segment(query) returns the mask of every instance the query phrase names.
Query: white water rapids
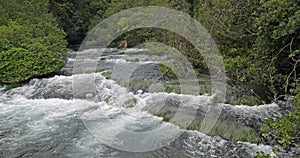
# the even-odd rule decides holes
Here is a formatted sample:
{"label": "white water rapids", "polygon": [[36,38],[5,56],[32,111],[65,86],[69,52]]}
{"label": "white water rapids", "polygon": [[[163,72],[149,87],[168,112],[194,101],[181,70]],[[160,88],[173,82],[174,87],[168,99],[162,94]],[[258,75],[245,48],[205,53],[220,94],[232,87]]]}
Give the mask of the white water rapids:
{"label": "white water rapids", "polygon": [[[195,102],[199,108],[205,111],[211,103],[212,97],[208,95],[196,96],[162,92],[150,93],[135,93],[129,92],[127,88],[118,85],[115,81],[107,79],[99,73],[93,74],[78,74],[78,76],[85,77],[91,75],[96,77],[96,95],[82,98],[72,98],[72,76],[56,76],[46,79],[34,79],[29,83],[19,88],[14,89],[6,93],[0,93],[0,157],[81,157],[125,158],[144,157],[160,157],[179,158],[188,157],[192,158],[207,157],[254,157],[257,151],[263,151],[275,156],[270,146],[252,144],[245,142],[237,142],[225,140],[218,136],[212,137],[197,131],[191,131],[183,130],[171,123],[164,122],[162,118],[150,114],[147,110],[150,107],[162,108],[161,106],[169,98],[175,99],[180,97],[183,102],[190,103],[191,108]],[[224,104],[221,108],[227,109],[241,117],[250,118],[263,118],[277,114],[276,109],[279,107],[275,104],[270,104],[251,107],[239,105],[233,106]],[[125,149],[132,149],[132,151],[139,151],[145,148],[154,150],[139,152],[122,151],[124,144],[131,146]],[[134,100],[131,106],[127,107],[126,101]]]}

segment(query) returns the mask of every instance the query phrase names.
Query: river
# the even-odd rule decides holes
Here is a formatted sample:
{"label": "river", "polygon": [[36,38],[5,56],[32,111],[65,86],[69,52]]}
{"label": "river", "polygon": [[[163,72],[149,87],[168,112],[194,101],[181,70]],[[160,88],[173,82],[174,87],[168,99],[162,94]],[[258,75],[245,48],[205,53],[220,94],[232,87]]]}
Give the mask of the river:
{"label": "river", "polygon": [[[112,69],[116,70],[116,63],[121,64],[125,67],[147,65],[136,71],[131,77],[137,80],[147,80],[159,81],[162,74],[155,67],[155,61],[150,61],[147,54],[139,53],[145,50],[129,49],[125,51],[108,51],[99,62],[96,73],[72,74],[72,67],[74,63],[76,54],[70,52],[68,62],[59,74],[50,78],[34,79],[21,87],[0,93],[0,157],[92,157],[125,158],[155,157],[178,158],[188,157],[192,158],[209,157],[254,157],[259,150],[276,157],[270,146],[247,142],[230,140],[220,136],[211,136],[205,132],[184,129],[175,121],[167,121],[153,114],[162,111],[166,113],[184,103],[187,110],[181,113],[182,118],[188,118],[190,113],[196,109],[193,118],[202,119],[209,107],[213,106],[212,101],[213,96],[204,92],[199,95],[168,93],[158,89],[164,86],[151,83],[151,87],[134,85],[124,86],[119,79],[108,73]],[[225,103],[218,106],[222,111],[218,114],[219,120],[235,122],[237,126],[256,126],[268,117],[279,117],[285,113],[276,103],[255,106],[237,105],[233,106]],[[74,79],[94,78],[95,83],[95,94],[90,94],[74,97]],[[1,89],[6,88],[2,85]]]}

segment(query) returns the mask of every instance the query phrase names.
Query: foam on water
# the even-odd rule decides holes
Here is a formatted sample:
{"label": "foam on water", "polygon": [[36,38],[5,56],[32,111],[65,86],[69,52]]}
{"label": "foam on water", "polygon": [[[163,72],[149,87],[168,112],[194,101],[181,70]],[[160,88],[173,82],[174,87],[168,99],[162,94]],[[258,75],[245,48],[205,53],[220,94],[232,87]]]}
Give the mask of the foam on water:
{"label": "foam on water", "polygon": [[[111,107],[111,106],[83,100],[43,99],[38,99],[32,100],[16,96],[16,97],[7,100],[6,103],[0,103],[0,120],[1,124],[0,131],[0,151],[1,155],[6,157],[29,156],[35,157],[42,156],[75,157],[80,157],[84,156],[89,157],[99,156],[108,157],[125,157],[129,155],[134,156],[150,156],[158,155],[170,157],[176,155],[171,151],[180,150],[188,157],[210,157],[229,156],[230,154],[249,157],[252,157],[256,151],[262,151],[273,154],[271,147],[240,142],[235,143],[226,141],[218,137],[210,137],[197,131],[187,131],[175,141],[168,145],[158,150],[144,153],[132,153],[124,152],[108,147],[88,131],[79,118],[84,119],[97,120],[98,123],[103,122],[94,128],[107,128],[111,133],[110,138],[114,137],[119,144],[123,143],[115,136],[124,129],[131,130],[136,132],[142,129],[147,129],[153,125],[160,126],[175,127],[174,125],[161,122],[161,119],[153,116],[145,112],[138,112],[134,110],[125,111],[132,115],[124,115],[123,109]],[[147,139],[147,142],[152,145],[158,142],[159,135],[152,140]],[[109,119],[113,119],[114,126],[106,126],[105,121],[103,121]],[[93,110],[100,106],[99,111]]]}
{"label": "foam on water", "polygon": [[[130,93],[127,88],[118,85],[116,81],[107,79],[97,72],[89,74],[79,74],[71,76],[56,76],[46,79],[32,79],[28,84],[5,93],[0,93],[0,156],[9,157],[122,157],[196,157],[253,157],[257,151],[263,151],[275,156],[272,151],[272,147],[241,142],[235,142],[227,141],[219,137],[212,137],[196,131],[186,131],[171,123],[164,122],[163,118],[152,115],[148,111],[169,110],[178,112],[171,122],[188,120],[205,114],[210,107],[214,105],[212,101],[213,97],[208,95],[197,96],[162,92],[158,93]],[[219,103],[218,107],[225,111],[226,116],[230,116],[242,120],[263,119],[274,116],[281,116],[277,104],[270,104],[250,107],[242,105],[233,106]],[[81,95],[77,98],[73,98],[73,81],[74,77],[83,81],[94,77],[95,92]],[[128,64],[132,63],[122,59],[108,59],[109,62]],[[146,50],[126,50],[125,53],[134,53]],[[195,110],[201,114],[189,117]],[[152,61],[139,62],[141,63],[151,63]],[[80,53],[85,53],[92,50],[87,50]]]}

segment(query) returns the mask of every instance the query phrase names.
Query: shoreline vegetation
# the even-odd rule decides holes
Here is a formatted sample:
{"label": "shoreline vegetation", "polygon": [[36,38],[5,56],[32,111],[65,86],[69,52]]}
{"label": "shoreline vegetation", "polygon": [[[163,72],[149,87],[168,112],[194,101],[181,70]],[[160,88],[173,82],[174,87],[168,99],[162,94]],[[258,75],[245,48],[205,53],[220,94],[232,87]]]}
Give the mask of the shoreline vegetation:
{"label": "shoreline vegetation", "polygon": [[[300,139],[300,39],[300,1],[294,0],[261,0],[245,1],[233,0],[229,2],[216,0],[131,0],[126,1],[108,0],[103,1],[93,0],[80,0],[76,1],[58,0],[11,0],[0,2],[0,84],[7,84],[6,91],[22,85],[32,78],[50,76],[66,65],[67,55],[67,46],[79,45],[90,29],[107,17],[125,9],[143,6],[161,6],[179,10],[188,14],[202,24],[209,32],[218,46],[223,57],[227,75],[233,81],[266,87],[271,94],[273,101],[282,101],[293,100],[293,110],[286,115],[276,120],[269,118],[259,130],[261,134],[260,139],[271,145],[279,145],[284,149],[289,150],[293,147],[299,147]],[[182,37],[170,31],[154,28],[143,28],[130,31],[120,36],[111,43],[109,47],[116,48],[122,39],[126,39],[129,48],[145,42],[160,42],[171,46],[177,49],[191,61],[195,69],[207,69],[200,53],[195,50],[192,44]],[[166,67],[159,68],[164,73],[171,75]],[[264,153],[259,153],[257,157],[265,157]],[[168,91],[178,91],[171,86]],[[255,98],[249,98],[256,102]]]}

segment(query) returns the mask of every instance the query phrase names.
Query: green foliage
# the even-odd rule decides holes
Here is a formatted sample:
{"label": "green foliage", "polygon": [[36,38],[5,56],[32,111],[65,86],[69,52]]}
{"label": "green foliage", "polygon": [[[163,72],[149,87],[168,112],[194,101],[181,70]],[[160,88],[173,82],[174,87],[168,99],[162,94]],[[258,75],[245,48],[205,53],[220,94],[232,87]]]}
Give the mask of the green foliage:
{"label": "green foliage", "polygon": [[174,114],[170,114],[157,111],[151,111],[150,109],[150,113],[156,116],[164,118],[163,119],[163,121],[168,122],[169,122],[171,118],[173,115]]}
{"label": "green foliage", "polygon": [[[279,94],[289,94],[294,95],[295,107],[293,111],[282,117],[277,120],[269,119],[266,121],[265,125],[261,127],[263,137],[267,139],[276,140],[272,143],[279,143],[285,147],[293,145],[299,144],[300,140],[299,136],[300,134],[300,121],[299,98],[300,94],[299,81],[299,66],[300,54],[299,52],[300,48],[299,44],[300,38],[299,34],[300,28],[299,21],[300,23],[300,2],[293,0],[274,0],[270,1],[260,1],[260,13],[255,25],[258,30],[257,34],[258,36],[253,51],[257,60],[256,64],[262,68],[264,73],[261,80],[270,84],[275,92]],[[261,66],[265,64],[265,67]]]}
{"label": "green foliage", "polygon": [[64,39],[64,32],[57,28],[52,19],[52,15],[48,13],[48,4],[46,0],[41,1],[33,0],[27,0],[23,1],[17,0],[13,0],[8,3],[0,2],[0,8],[2,12],[6,13],[4,17],[1,18],[2,23],[0,27],[0,82],[7,83],[19,82],[27,80],[35,76],[45,75],[56,71],[64,65],[66,57],[66,42]]}
{"label": "green foliage", "polygon": [[175,77],[175,73],[172,71],[173,70],[168,67],[164,65],[160,65],[158,68],[164,75],[164,76],[172,78],[173,77]]}
{"label": "green foliage", "polygon": [[295,82],[295,80],[298,76],[297,71],[299,71],[299,68],[297,68],[300,57],[300,47],[298,43],[300,42],[300,38],[299,34],[300,28],[299,21],[300,23],[300,6],[299,1],[293,0],[279,0],[265,1],[261,0],[260,3],[258,18],[255,19],[255,25],[254,25],[257,29],[257,38],[252,52],[255,58],[256,65],[258,65],[266,75],[262,79],[263,82],[270,83],[271,80],[271,86],[275,87],[276,90],[282,93],[288,93],[287,88],[291,83]]}
{"label": "green foliage", "polygon": [[299,76],[296,71],[299,71],[300,56],[299,51],[300,46],[296,44],[300,42],[299,32],[300,28],[299,22],[300,18],[300,8],[299,1],[279,0],[263,1],[265,0],[243,1],[234,0],[229,2],[214,0],[210,1],[202,0],[197,0],[193,2],[193,16],[203,24],[213,37],[220,49],[223,55],[228,76],[236,80],[269,86],[275,96],[288,93],[288,91]]}
{"label": "green foliage", "polygon": [[111,72],[106,71],[102,71],[101,74],[103,76],[107,79],[111,79]]}
{"label": "green foliage", "polygon": [[[251,82],[260,85],[269,86],[275,97],[289,93],[288,91],[299,76],[296,71],[299,71],[300,56],[299,45],[299,35],[298,37],[300,16],[299,7],[299,2],[295,0],[276,0],[266,1],[262,0],[246,1],[233,0],[229,2],[214,0],[209,1],[205,0],[128,0],[124,1],[110,0],[101,1],[93,0],[81,0],[77,1],[57,0],[50,0],[50,5],[51,11],[58,20],[59,26],[67,32],[67,38],[70,44],[80,43],[87,31],[106,18],[125,9],[143,6],[162,6],[180,10],[189,14],[205,26],[214,39],[222,53],[227,71],[227,75],[231,78],[244,82]],[[187,57],[196,68],[206,68],[205,63],[200,53],[195,50],[191,43],[190,43],[180,36],[166,30],[151,28],[142,28],[127,32],[116,39],[110,46],[115,48],[121,40],[126,39],[129,47],[132,47],[145,42],[160,42],[174,47]],[[123,19],[118,23],[123,24],[138,17],[138,13],[132,15],[132,19]],[[7,14],[2,14],[4,20]]]}
{"label": "green foliage", "polygon": [[267,154],[262,151],[258,151],[260,152],[257,152],[255,158],[271,158],[270,154]]}
{"label": "green foliage", "polygon": [[252,65],[249,58],[247,57],[235,56],[237,57],[229,57],[224,60],[224,63],[227,71],[230,72],[231,77],[232,77],[240,81],[244,82],[246,81],[250,81],[251,79],[255,78],[255,76],[254,74],[250,74],[252,73],[246,69],[250,67]]}
{"label": "green foliage", "polygon": [[135,98],[130,98],[132,99],[128,99],[124,104],[124,105],[126,108],[130,108],[135,106],[137,102],[137,99]]}
{"label": "green foliage", "polygon": [[8,87],[4,87],[6,88],[2,91],[5,92],[6,92],[10,90],[15,88],[20,87],[23,85],[19,83],[13,83],[8,85],[6,86]]}
{"label": "green foliage", "polygon": [[223,103],[223,97],[219,95],[215,95],[212,99],[212,101],[214,104],[219,103]]}
{"label": "green foliage", "polygon": [[257,6],[258,0],[249,1],[231,0],[230,2],[226,1],[214,0],[206,1],[208,0],[195,0],[193,3],[194,6],[193,11],[193,17],[203,24],[209,32],[213,37],[215,41],[218,45],[221,52],[225,55],[230,57],[243,56],[247,56],[247,50],[255,38],[255,29],[253,26],[253,21],[255,16],[252,14],[257,10],[258,4]]}
{"label": "green foliage", "polygon": [[189,11],[190,3],[189,3],[185,0],[125,0],[127,1],[112,0],[109,5],[108,9],[104,12],[103,18],[107,18],[107,17],[126,9],[137,7],[148,6],[159,6],[171,8],[179,10],[181,10],[188,13]]}
{"label": "green foliage", "polygon": [[165,86],[165,92],[170,93],[175,92],[173,93],[181,94],[181,87],[177,86],[172,86],[169,85]]}
{"label": "green foliage", "polygon": [[[184,0],[130,0],[123,1],[113,0],[106,0],[102,1],[94,0],[80,0],[76,1],[60,0],[50,0],[50,8],[52,13],[56,17],[60,27],[67,33],[67,39],[70,44],[79,44],[84,38],[89,30],[106,18],[125,9],[136,7],[145,6],[151,6],[155,5],[159,6],[163,6],[176,9],[181,10],[188,12],[189,4]],[[147,35],[147,29],[143,29],[138,31],[134,34],[127,34],[125,38],[131,40],[136,39],[135,35]],[[140,41],[141,43],[141,38],[138,38]]]}
{"label": "green foliage", "polygon": [[69,44],[80,44],[84,38],[91,27],[94,26],[93,21],[99,21],[95,24],[102,22],[98,20],[103,18],[102,17],[109,4],[109,0],[100,0],[102,1],[96,0],[78,0],[74,1],[64,0],[50,0],[50,9],[52,13],[56,18],[60,28],[62,28],[67,34],[66,39],[68,40]]}
{"label": "green foliage", "polygon": [[295,110],[297,111],[290,112],[286,115],[276,120],[270,119],[272,118],[267,119],[266,123],[261,127],[262,135],[264,138],[268,138],[268,137],[276,141],[276,142],[273,143],[278,143],[282,145],[283,147],[287,147],[289,145],[295,145],[300,143],[300,137],[299,139],[300,131],[300,110]]}
{"label": "green foliage", "polygon": [[249,96],[241,99],[241,104],[246,105],[252,106],[253,105],[258,105],[262,103],[261,99],[255,96]]}
{"label": "green foliage", "polygon": [[[226,75],[233,79],[244,82],[250,82],[258,84],[263,84],[261,77],[258,73],[260,71],[265,67],[264,63],[260,65],[254,63],[254,56],[252,50],[255,41],[257,37],[256,33],[257,29],[255,26],[255,20],[258,16],[257,13],[259,6],[259,0],[249,1],[243,1],[235,0],[228,2],[216,0],[207,1],[205,0],[195,0],[194,3],[195,7],[193,8],[194,12],[193,16],[200,22],[205,26],[214,39],[223,56],[227,74]],[[257,62],[260,63],[261,61]]]}
{"label": "green foliage", "polygon": [[[66,57],[66,47],[65,34],[69,44],[80,44],[89,30],[104,19],[122,10],[136,7],[154,5],[177,9],[189,14],[204,25],[215,41],[223,56],[227,74],[231,78],[243,82],[250,82],[257,85],[268,86],[274,95],[275,99],[280,96],[294,96],[295,110],[276,120],[268,119],[265,125],[260,128],[266,139],[275,141],[284,146],[299,144],[300,110],[300,90],[299,86],[300,56],[300,24],[300,0],[259,0],[247,1],[233,0],[229,1],[211,0],[130,0],[123,1],[115,0],[79,0],[75,1],[61,0],[14,0],[6,1],[2,0],[0,4],[0,82],[8,83],[21,82],[36,76],[46,75],[59,69],[64,65]],[[204,60],[200,53],[196,51],[191,43],[182,37],[170,31],[153,28],[143,28],[130,31],[119,37],[109,45],[114,47],[122,40],[126,38],[129,48],[145,42],[160,42],[174,47],[187,57],[195,68],[206,68]],[[185,73],[176,71],[176,75],[171,69],[165,66],[160,66],[159,69],[168,77],[172,78]],[[256,96],[237,101],[244,104],[258,104],[260,100]],[[148,81],[142,82],[132,82],[128,86],[146,87],[153,83]],[[131,19],[121,19],[118,24],[125,24],[131,20],[138,20],[139,13],[134,13]],[[165,86],[165,91],[180,93],[180,88],[172,86]],[[105,77],[110,78],[110,73],[99,69]],[[270,157],[263,153],[258,153],[258,157]],[[164,120],[170,120],[169,114],[164,114]],[[137,101],[129,100],[128,105],[133,105]],[[222,130],[231,126],[219,125]],[[236,99],[231,97],[230,102],[235,104]],[[18,85],[11,84],[7,89]],[[245,129],[249,134],[251,130]],[[58,26],[67,33],[66,35]],[[55,22],[52,16],[56,17]],[[104,100],[109,101],[110,97]],[[206,87],[202,89],[210,89]]]}
{"label": "green foliage", "polygon": [[108,68],[97,68],[95,72],[100,73],[108,70],[106,69]]}
{"label": "green foliage", "polygon": [[[225,122],[219,121],[217,121],[213,128],[212,128],[208,134],[208,135],[213,136],[220,136],[225,139],[227,140],[236,141],[242,141],[246,142],[257,143],[259,142],[259,138],[257,133],[256,133],[255,129],[248,127],[239,127],[235,122],[223,121]],[[201,132],[201,127],[203,123],[195,121],[193,121],[188,127],[187,129],[190,130],[197,130]]]}
{"label": "green foliage", "polygon": [[232,96],[231,98],[230,96],[229,103],[229,104],[234,105],[241,105],[239,104],[244,105],[251,106],[263,104],[263,101],[259,98],[255,96],[251,96],[239,97],[241,98]]}
{"label": "green foliage", "polygon": [[[257,143],[259,142],[259,138],[257,133],[256,133],[255,129],[248,127],[241,127],[234,122],[224,121],[225,122],[219,121],[217,121],[213,127],[208,134],[208,135],[213,136],[220,136],[225,139],[227,140],[236,141],[241,141],[248,142]],[[177,122],[172,118],[175,116],[176,110],[172,112],[173,111],[163,111],[165,112],[153,110],[149,109],[151,110],[149,112],[156,116],[162,117],[163,121],[170,122],[171,122],[179,126],[180,128],[190,130],[196,130],[201,132],[201,128],[203,124],[202,120],[195,119],[190,123],[192,124],[186,125],[182,124],[182,122]],[[183,118],[187,116],[182,116]]]}
{"label": "green foliage", "polygon": [[[297,110],[300,109],[300,92],[298,92],[299,93],[295,96],[294,100],[294,103],[296,107],[295,107]],[[300,88],[297,89],[300,90]]]}
{"label": "green foliage", "polygon": [[112,96],[106,96],[105,95],[104,100],[108,105],[112,99]]}

